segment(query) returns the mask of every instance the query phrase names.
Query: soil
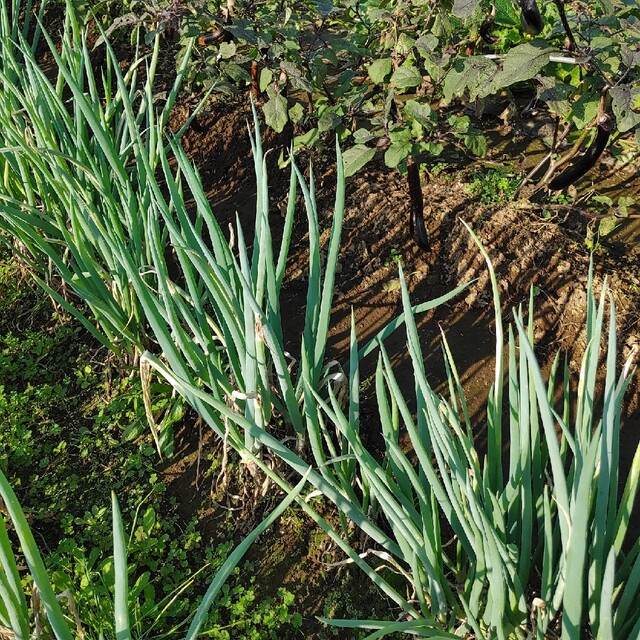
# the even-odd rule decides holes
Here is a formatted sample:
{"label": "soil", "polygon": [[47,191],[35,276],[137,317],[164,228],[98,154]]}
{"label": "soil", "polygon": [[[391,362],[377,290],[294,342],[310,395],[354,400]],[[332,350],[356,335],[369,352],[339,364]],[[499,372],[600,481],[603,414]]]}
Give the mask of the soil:
{"label": "soil", "polygon": [[[567,354],[572,375],[578,373],[585,344],[586,289],[590,255],[586,240],[590,217],[570,209],[536,204],[527,200],[501,205],[484,205],[467,189],[475,173],[493,166],[510,166],[516,149],[528,164],[535,164],[541,148],[535,139],[518,133],[517,125],[506,131],[496,124],[494,152],[484,161],[466,161],[437,172],[437,167],[427,167],[422,180],[426,224],[432,248],[427,253],[416,246],[409,232],[410,205],[406,177],[377,163],[347,180],[346,215],[334,298],[329,358],[346,361],[352,310],[354,314],[358,339],[362,345],[402,311],[397,262],[401,260],[414,304],[440,296],[463,282],[472,283],[456,300],[417,319],[431,385],[442,390],[445,376],[440,347],[441,331],[446,335],[465,388],[470,412],[481,442],[484,421],[484,404],[495,373],[495,323],[488,271],[482,255],[463,223],[473,229],[491,257],[497,276],[506,323],[513,321],[513,310],[522,304],[526,310],[532,286],[536,297],[534,325],[537,350],[546,373],[558,349]],[[247,105],[220,100],[209,105],[206,112],[197,116],[182,142],[199,171],[223,230],[238,217],[249,239],[253,233],[255,193],[253,166],[247,128],[252,116]],[[326,592],[347,579],[342,572],[328,571],[323,563],[332,558],[307,525],[301,527],[298,516],[271,534],[268,545],[259,545],[254,558],[267,556],[257,568],[264,585],[282,584],[294,592],[305,617],[304,637],[325,637],[313,617],[322,613]],[[638,223],[623,219],[612,235],[600,239],[593,256],[595,290],[600,292],[606,279],[617,311],[620,362],[636,352],[639,344],[640,252],[638,248]],[[304,321],[307,254],[303,208],[296,224],[283,304],[288,310],[284,335],[291,336],[290,353],[296,354]],[[175,480],[173,490],[190,500],[188,509],[201,509],[203,525],[215,539],[215,523],[220,513],[196,485],[198,441],[193,435],[185,441],[185,452],[166,471],[166,478]],[[311,159],[325,242],[331,225],[336,180],[334,151],[329,148],[296,160],[302,168]],[[608,157],[593,175],[579,183],[580,194],[596,188],[600,194],[629,195],[637,201],[640,179],[633,167],[621,167]],[[282,225],[290,173],[279,169],[276,161],[288,144],[288,137],[263,131],[269,171],[272,224],[277,229]],[[622,435],[622,464],[628,469],[640,436],[640,385],[633,383],[628,393]],[[404,391],[410,396],[414,385],[402,330],[397,330],[385,343]],[[379,427],[374,417],[374,397],[363,385],[363,427],[374,446]],[[190,115],[188,106],[177,108],[172,126],[176,129]],[[363,381],[374,372],[375,358],[364,363]],[[205,450],[214,446],[211,438],[204,439]]]}

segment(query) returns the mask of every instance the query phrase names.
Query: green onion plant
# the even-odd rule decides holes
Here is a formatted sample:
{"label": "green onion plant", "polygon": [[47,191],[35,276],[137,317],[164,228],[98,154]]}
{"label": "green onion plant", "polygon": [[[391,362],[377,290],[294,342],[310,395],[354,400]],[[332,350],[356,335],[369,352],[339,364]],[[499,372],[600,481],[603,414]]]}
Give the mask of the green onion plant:
{"label": "green onion plant", "polygon": [[[526,324],[521,310],[515,311],[515,326],[508,329],[506,389],[508,396],[503,412],[501,390],[504,385],[502,327],[496,279],[488,255],[482,250],[488,263],[496,302],[496,379],[488,397],[486,454],[479,451],[466,407],[465,396],[445,338],[442,345],[448,374],[448,396],[438,395],[428,383],[417,331],[401,269],[402,294],[417,401],[417,416],[411,413],[382,342],[376,375],[376,391],[385,447],[385,457],[381,463],[366,449],[331,389],[329,402],[315,394],[327,417],[349,442],[375,510],[386,523],[389,540],[400,553],[393,556],[407,580],[411,601],[421,614],[402,623],[333,621],[327,623],[375,629],[370,639],[401,630],[426,637],[449,637],[469,634],[478,638],[546,638],[557,632],[564,640],[580,640],[588,627],[594,638],[636,638],[640,632],[640,541],[627,536],[632,508],[637,495],[640,454],[639,447],[626,479],[619,476],[619,437],[623,395],[632,376],[629,360],[617,376],[615,307],[611,298],[604,356],[604,377],[601,400],[596,395],[607,293],[605,285],[598,301],[590,276],[587,290],[586,349],[574,398],[568,368],[557,356],[546,383],[535,354],[533,340],[533,295]],[[400,445],[403,432],[410,436],[410,452]],[[509,442],[501,445],[503,434],[509,433]],[[622,480],[624,489],[619,499],[617,490]],[[351,371],[352,380],[358,376],[357,367]],[[357,349],[353,332],[352,351]]]}

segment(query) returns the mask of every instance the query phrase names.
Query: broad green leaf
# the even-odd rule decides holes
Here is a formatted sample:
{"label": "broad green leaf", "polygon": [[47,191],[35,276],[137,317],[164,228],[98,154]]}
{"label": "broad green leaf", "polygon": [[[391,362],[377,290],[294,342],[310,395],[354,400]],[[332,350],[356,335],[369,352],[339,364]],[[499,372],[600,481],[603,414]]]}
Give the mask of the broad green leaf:
{"label": "broad green leaf", "polygon": [[381,84],[391,72],[392,68],[392,64],[389,58],[375,60],[368,66],[368,75],[375,84]]}
{"label": "broad green leaf", "polygon": [[470,117],[466,116],[459,116],[453,115],[449,117],[448,122],[452,129],[456,133],[463,134],[468,132],[471,125]]}
{"label": "broad green leaf", "polygon": [[369,162],[375,156],[376,150],[362,144],[358,144],[351,148],[346,150],[343,154],[345,176],[348,177],[353,175]]}
{"label": "broad green leaf", "polygon": [[493,61],[481,56],[475,56],[465,59],[457,59],[454,64],[445,77],[443,87],[443,93],[445,102],[449,103],[455,97],[461,97],[468,89],[470,99],[473,100],[479,95],[484,93],[491,82],[496,73],[497,67]]}
{"label": "broad green leaf", "polygon": [[236,82],[240,83],[244,82],[248,83],[251,82],[251,77],[247,71],[243,67],[236,63],[232,62],[228,62],[220,65],[223,72]]}
{"label": "broad green leaf", "polygon": [[335,107],[326,107],[322,112],[318,120],[318,128],[320,132],[329,131],[333,129],[341,123],[341,118],[337,113]]}
{"label": "broad green leaf", "polygon": [[387,149],[384,156],[386,165],[391,168],[395,168],[411,153],[412,145],[411,141],[401,141],[403,142],[394,143]]}
{"label": "broad green leaf", "polygon": [[442,143],[426,142],[419,142],[420,151],[436,157],[440,155],[444,150],[444,146]]}
{"label": "broad green leaf", "polygon": [[281,133],[288,120],[288,116],[287,103],[285,98],[279,94],[275,94],[264,104],[263,108],[266,124],[272,128],[276,133]]}
{"label": "broad green leaf", "polygon": [[437,52],[439,45],[439,39],[432,33],[421,35],[415,43],[416,48],[422,57],[430,58]]}
{"label": "broad green leaf", "polygon": [[420,72],[416,67],[408,65],[404,65],[395,70],[391,77],[390,82],[394,84],[396,88],[403,89],[415,87],[422,84],[423,78]]}
{"label": "broad green leaf", "polygon": [[623,133],[632,129],[640,123],[640,114],[633,110],[636,102],[640,97],[640,87],[636,87],[626,84],[611,88],[609,92],[612,98],[612,107],[616,120],[618,130]]}
{"label": "broad green leaf", "polygon": [[565,118],[570,109],[569,96],[573,93],[574,89],[571,85],[566,84],[554,77],[542,76],[537,79],[539,85],[537,94],[539,99],[546,103],[552,113]]}
{"label": "broad green leaf", "polygon": [[356,144],[365,144],[370,141],[377,137],[373,132],[368,130],[364,128],[360,128],[353,133],[353,139]]}
{"label": "broad green leaf", "polygon": [[406,34],[407,33],[402,32],[399,37],[395,49],[396,53],[406,57],[411,51],[415,43],[415,39]]}
{"label": "broad green leaf", "polygon": [[289,117],[293,123],[297,123],[301,121],[304,116],[304,109],[301,103],[297,102],[288,110]]}
{"label": "broad green leaf", "polygon": [[575,124],[578,129],[583,129],[589,125],[597,115],[599,99],[599,91],[593,89],[586,91],[576,100],[571,109],[570,120]]}
{"label": "broad green leaf", "polygon": [[319,132],[317,128],[313,128],[306,133],[302,135],[294,137],[294,151],[302,148],[308,148],[314,146],[319,139]]}
{"label": "broad green leaf", "polygon": [[219,47],[220,55],[220,59],[230,59],[235,55],[236,51],[236,46],[235,42],[231,41],[232,42],[222,42]]}
{"label": "broad green leaf", "polygon": [[549,46],[545,40],[536,39],[511,49],[506,56],[502,68],[494,77],[492,81],[484,91],[479,92],[479,96],[483,97],[516,83],[532,79],[549,63],[549,56],[556,50]]}
{"label": "broad green leaf", "polygon": [[465,135],[463,139],[466,147],[475,155],[479,157],[484,157],[487,152],[487,140],[485,136],[479,133],[473,133],[471,134]]}
{"label": "broad green leaf", "polygon": [[516,26],[521,24],[518,16],[514,10],[514,5],[511,0],[495,0],[494,5],[496,8],[496,13],[495,22],[500,25],[511,26]]}
{"label": "broad green leaf", "polygon": [[265,67],[260,71],[259,82],[259,88],[261,92],[266,91],[267,87],[272,83],[274,76],[272,71],[269,68]]}
{"label": "broad green leaf", "polygon": [[452,10],[452,14],[456,17],[461,19],[465,19],[473,15],[477,10],[480,5],[480,0],[454,0]]}
{"label": "broad green leaf", "polygon": [[433,124],[431,118],[432,110],[429,104],[425,104],[421,103],[416,100],[408,100],[404,106],[404,112],[407,117],[415,120],[424,126],[428,127]]}

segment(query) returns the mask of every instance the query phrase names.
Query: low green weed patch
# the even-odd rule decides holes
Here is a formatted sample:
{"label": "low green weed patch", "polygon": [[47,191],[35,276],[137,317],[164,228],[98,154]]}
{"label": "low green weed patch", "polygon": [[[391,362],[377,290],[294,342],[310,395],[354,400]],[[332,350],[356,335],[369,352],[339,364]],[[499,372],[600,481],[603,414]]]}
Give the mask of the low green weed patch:
{"label": "low green weed patch", "polygon": [[472,182],[467,188],[470,194],[476,197],[484,204],[501,204],[512,200],[519,186],[519,176],[502,168],[492,168],[484,172],[475,174]]}

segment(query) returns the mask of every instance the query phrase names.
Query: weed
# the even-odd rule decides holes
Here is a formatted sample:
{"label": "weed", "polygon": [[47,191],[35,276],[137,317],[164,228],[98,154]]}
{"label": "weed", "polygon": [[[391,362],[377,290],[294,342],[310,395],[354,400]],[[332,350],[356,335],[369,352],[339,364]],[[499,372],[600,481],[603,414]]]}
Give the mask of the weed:
{"label": "weed", "polygon": [[511,201],[518,187],[519,180],[517,175],[500,167],[498,168],[492,168],[483,173],[475,173],[473,181],[467,188],[468,192],[472,195],[478,197],[483,204],[499,204]]}

